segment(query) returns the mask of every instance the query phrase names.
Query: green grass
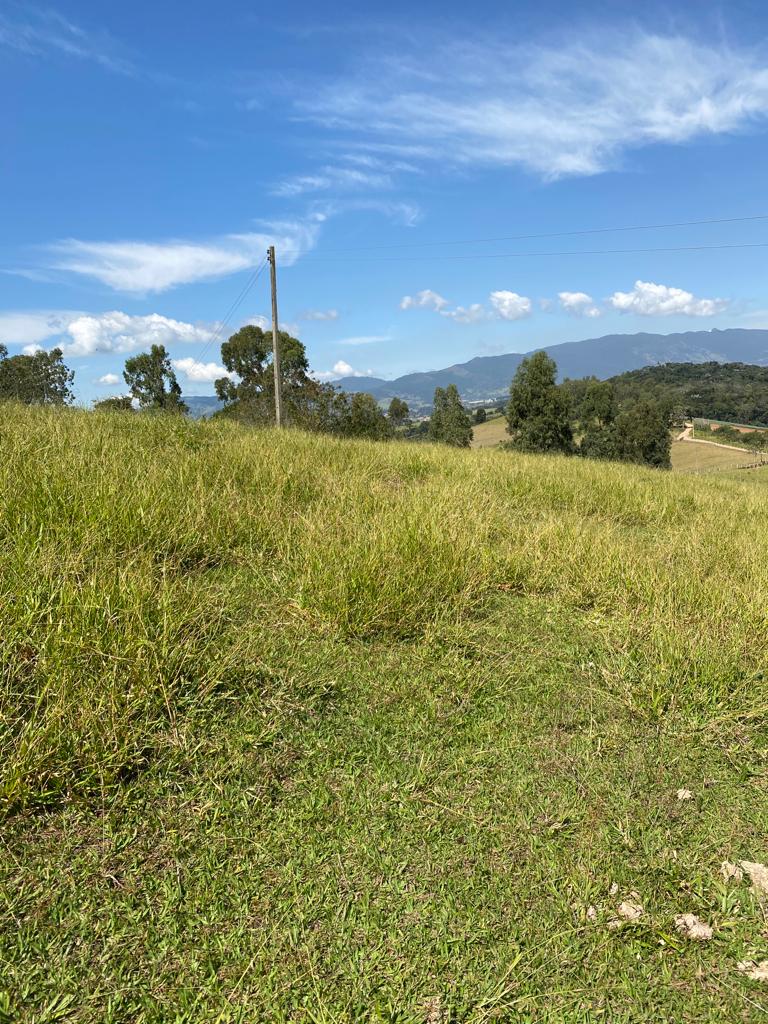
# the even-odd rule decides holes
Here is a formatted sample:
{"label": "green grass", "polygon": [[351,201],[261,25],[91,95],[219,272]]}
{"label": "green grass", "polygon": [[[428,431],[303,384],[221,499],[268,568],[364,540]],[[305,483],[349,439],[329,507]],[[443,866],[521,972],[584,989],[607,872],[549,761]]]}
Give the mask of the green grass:
{"label": "green grass", "polygon": [[[768,861],[766,476],[749,473],[694,477],[595,462],[237,430],[234,425],[0,407],[0,766],[5,815],[0,828],[0,1019],[22,1022],[422,1022],[757,1021],[768,1010],[768,992],[736,971],[739,960],[768,958],[765,910],[745,882],[725,884],[717,872],[723,859]],[[716,928],[713,941],[694,945],[675,934],[674,915],[696,912]],[[639,922],[610,929],[616,903],[636,891],[646,911]]]}
{"label": "green grass", "polygon": [[717,472],[736,469],[754,461],[748,452],[741,450],[706,444],[698,444],[687,441],[673,441],[671,448],[671,461],[673,471],[688,473]]}
{"label": "green grass", "polygon": [[508,423],[503,415],[487,419],[484,423],[472,425],[473,432],[472,447],[477,448],[497,447],[499,443],[510,439],[506,429]]}

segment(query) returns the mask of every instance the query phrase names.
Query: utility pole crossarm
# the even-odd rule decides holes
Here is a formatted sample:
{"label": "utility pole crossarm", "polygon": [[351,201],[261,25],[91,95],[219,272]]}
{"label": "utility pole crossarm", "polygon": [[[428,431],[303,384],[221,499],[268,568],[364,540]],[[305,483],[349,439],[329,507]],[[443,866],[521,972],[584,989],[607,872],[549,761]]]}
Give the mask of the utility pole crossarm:
{"label": "utility pole crossarm", "polygon": [[279,339],[277,295],[276,266],[275,248],[271,245],[268,250],[268,260],[270,264],[272,308],[273,354],[273,365],[275,396],[275,409],[276,425],[279,429],[283,426],[282,403],[282,384]]}

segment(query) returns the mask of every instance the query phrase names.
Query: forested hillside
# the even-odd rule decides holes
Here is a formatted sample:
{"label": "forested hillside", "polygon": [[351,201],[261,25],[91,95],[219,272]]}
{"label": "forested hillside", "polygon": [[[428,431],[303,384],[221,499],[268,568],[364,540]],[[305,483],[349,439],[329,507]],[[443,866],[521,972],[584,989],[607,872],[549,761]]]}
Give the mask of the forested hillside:
{"label": "forested hillside", "polygon": [[751,424],[768,425],[768,367],[739,363],[669,363],[659,366],[650,366],[621,374],[613,378],[617,400],[621,404],[646,398],[656,400],[670,407],[680,407],[689,418],[702,417]]}

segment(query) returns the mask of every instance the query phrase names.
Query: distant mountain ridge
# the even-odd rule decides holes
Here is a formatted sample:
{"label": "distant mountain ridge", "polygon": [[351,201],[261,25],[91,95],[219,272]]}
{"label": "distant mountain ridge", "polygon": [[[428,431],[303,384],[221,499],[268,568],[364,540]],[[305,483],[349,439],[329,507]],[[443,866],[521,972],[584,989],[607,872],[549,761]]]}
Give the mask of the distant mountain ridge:
{"label": "distant mountain ridge", "polygon": [[189,409],[189,413],[192,418],[196,419],[208,417],[223,407],[224,403],[215,396],[185,395],[183,397]]}
{"label": "distant mountain ridge", "polygon": [[479,357],[438,370],[407,374],[392,380],[369,377],[345,377],[333,383],[347,391],[365,391],[384,402],[395,396],[405,399],[414,410],[431,405],[435,388],[456,384],[465,402],[500,398],[507,394],[512,377],[524,357],[543,348],[557,363],[560,379],[593,375],[602,379],[647,366],[668,363],[739,362],[768,366],[768,330],[733,328],[668,334],[639,333],[630,335],[613,334],[593,339],[532,348],[528,352]]}

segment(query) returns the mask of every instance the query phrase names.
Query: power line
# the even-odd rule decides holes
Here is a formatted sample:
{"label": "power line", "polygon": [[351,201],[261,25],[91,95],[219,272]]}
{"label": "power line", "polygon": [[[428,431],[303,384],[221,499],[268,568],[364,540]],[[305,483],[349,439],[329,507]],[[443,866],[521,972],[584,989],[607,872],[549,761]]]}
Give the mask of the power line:
{"label": "power line", "polygon": [[544,239],[549,238],[582,236],[609,233],[615,233],[725,224],[755,222],[768,220],[768,214],[728,218],[703,219],[690,221],[582,229],[569,231],[537,233],[438,241],[392,243],[318,250],[314,249],[298,249],[286,251],[285,255],[299,256],[311,253],[315,254],[368,251],[392,249],[475,244],[481,244],[493,242]]}
{"label": "power line", "polygon": [[224,317],[220,322],[218,327],[214,334],[205,345],[199,354],[198,358],[200,362],[211,346],[219,340],[224,329],[255,284],[268,262],[266,255],[250,277],[246,282],[238,296],[233,301]]}
{"label": "power line", "polygon": [[384,261],[395,262],[405,262],[426,260],[435,261],[551,257],[602,255],[668,253],[715,250],[762,248],[768,247],[768,242],[755,242],[753,243],[720,243],[708,245],[699,245],[668,247],[553,251],[539,252],[481,253],[446,255],[393,256],[389,257],[334,258],[326,259],[319,254],[315,257],[303,262],[380,262]]}

